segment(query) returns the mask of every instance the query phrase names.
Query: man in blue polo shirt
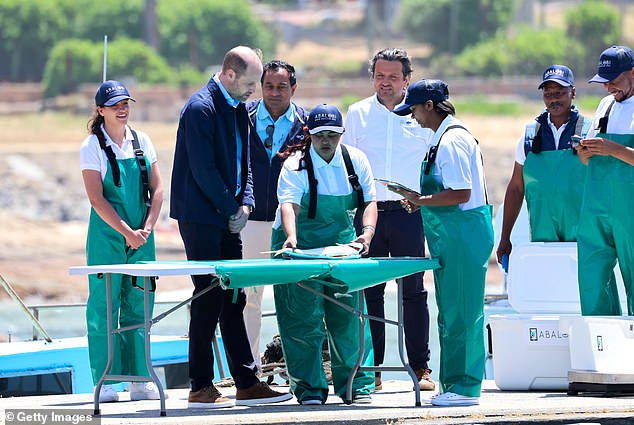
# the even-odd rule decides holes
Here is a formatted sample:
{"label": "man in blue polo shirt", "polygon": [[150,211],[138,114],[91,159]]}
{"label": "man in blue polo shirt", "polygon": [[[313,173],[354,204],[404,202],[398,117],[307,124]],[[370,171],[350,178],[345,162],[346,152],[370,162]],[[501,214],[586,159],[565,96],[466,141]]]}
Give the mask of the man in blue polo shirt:
{"label": "man in blue polo shirt", "polygon": [[[288,146],[300,142],[304,136],[304,126],[307,115],[303,108],[290,101],[297,87],[295,68],[285,61],[273,60],[264,65],[261,78],[262,98],[247,103],[250,131],[250,159],[255,207],[249,216],[247,224],[241,234],[243,242],[243,258],[268,258],[270,254],[261,254],[270,250],[272,228],[278,203],[277,196],[277,184],[283,161],[278,153],[286,150]],[[257,366],[261,371],[260,344],[261,318],[262,310],[261,304],[265,286],[245,288],[247,302],[244,312],[244,318],[252,353]]]}

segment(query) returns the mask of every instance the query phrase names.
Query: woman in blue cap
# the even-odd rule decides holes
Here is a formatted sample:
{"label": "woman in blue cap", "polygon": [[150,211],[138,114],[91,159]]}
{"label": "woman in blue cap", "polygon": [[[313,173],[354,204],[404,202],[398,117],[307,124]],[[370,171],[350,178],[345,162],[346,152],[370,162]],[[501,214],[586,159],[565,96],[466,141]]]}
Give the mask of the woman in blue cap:
{"label": "woman in blue cap", "polygon": [[431,129],[434,133],[421,170],[421,195],[397,188],[393,190],[404,197],[403,206],[410,212],[420,208],[426,237],[431,256],[439,259],[441,267],[434,271],[440,345],[440,392],[430,400],[436,406],[461,406],[478,404],[484,371],[485,358],[483,329],[485,280],[488,262],[493,246],[492,207],[488,204],[481,151],[477,141],[455,116],[455,108],[449,101],[448,85],[442,80],[421,80],[409,87],[404,103],[392,112],[401,115],[410,114],[422,127]]}
{"label": "woman in blue cap", "polygon": [[[324,104],[316,107],[310,112],[305,130],[306,135],[302,142],[287,149],[282,155],[287,158],[280,174],[277,193],[279,202],[272,234],[272,249],[289,248],[305,249],[357,242],[363,245],[362,254],[367,253],[377,221],[376,195],[371,168],[366,156],[357,148],[340,145],[341,135],[344,131],[342,116],[336,107]],[[355,316],[350,312],[296,285],[275,285],[274,290],[277,319],[292,392],[301,405],[324,404],[328,395],[328,385],[322,365],[322,348],[327,326],[335,394],[343,398],[346,390],[347,379],[358,357],[359,326]],[[353,384],[353,403],[371,402],[369,393],[374,387],[374,372],[357,372]],[[357,238],[353,224],[356,208],[362,209],[363,233]],[[334,298],[336,290],[321,283],[306,283],[312,288]],[[360,301],[358,292],[337,300],[358,309]],[[364,360],[363,366],[373,365],[369,327],[366,334],[367,356]]]}
{"label": "woman in blue cap", "polygon": [[[163,188],[157,162],[156,152],[149,137],[144,133],[132,130],[128,125],[131,101],[135,101],[122,83],[110,80],[100,86],[95,96],[96,110],[89,124],[90,135],[83,141],[80,150],[80,166],[87,195],[91,205],[91,209],[86,248],[88,265],[135,263],[146,260],[155,260],[155,251],[153,230],[159,216],[163,195]],[[106,312],[105,277],[97,275],[89,275],[89,294],[86,314],[89,352],[92,375],[95,384],[101,379],[107,363],[107,314],[112,314],[114,324],[122,327],[142,323],[144,319],[143,308],[143,293],[130,276],[112,275],[112,312]],[[115,361],[109,374],[149,376],[145,361],[145,349],[143,329],[139,328],[117,334],[114,339]],[[151,383],[131,383],[130,396],[132,400],[149,399],[159,399],[158,389]],[[118,395],[112,385],[113,381],[108,381],[102,386],[99,397],[101,402],[118,401]]]}

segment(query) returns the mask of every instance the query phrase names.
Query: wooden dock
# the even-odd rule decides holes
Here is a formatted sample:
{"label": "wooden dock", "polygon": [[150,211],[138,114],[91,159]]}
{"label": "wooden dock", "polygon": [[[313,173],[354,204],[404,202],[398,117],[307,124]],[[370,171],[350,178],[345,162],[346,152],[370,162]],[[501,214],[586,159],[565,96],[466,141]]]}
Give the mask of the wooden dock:
{"label": "wooden dock", "polygon": [[[332,394],[324,406],[301,406],[293,399],[283,403],[262,406],[238,407],[213,410],[187,409],[187,389],[168,390],[169,397],[166,401],[167,417],[159,417],[159,401],[129,401],[127,393],[122,393],[119,402],[101,404],[101,415],[93,420],[75,423],[110,424],[276,424],[357,424],[361,425],[410,424],[544,424],[554,425],[587,424],[615,425],[634,424],[634,395],[606,396],[599,394],[586,394],[571,397],[564,392],[517,392],[499,391],[493,381],[485,381],[480,405],[467,407],[434,407],[424,402],[434,393],[422,392],[423,406],[415,407],[411,381],[392,380],[383,382],[383,390],[372,394],[372,404],[346,405],[337,397]],[[92,394],[78,394],[74,395],[0,398],[0,422],[7,425],[38,422],[9,421],[9,414],[29,409],[40,409],[45,413],[53,410],[57,413],[93,413]],[[234,396],[236,388],[220,388],[221,392],[230,397]],[[279,391],[288,387],[278,386]]]}

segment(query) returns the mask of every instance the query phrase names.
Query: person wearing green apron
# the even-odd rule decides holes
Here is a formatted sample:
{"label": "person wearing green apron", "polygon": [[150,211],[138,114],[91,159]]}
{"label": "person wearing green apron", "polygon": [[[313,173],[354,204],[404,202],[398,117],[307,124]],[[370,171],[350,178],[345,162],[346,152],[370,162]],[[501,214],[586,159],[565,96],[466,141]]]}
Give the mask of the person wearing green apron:
{"label": "person wearing green apron", "polygon": [[634,315],[634,221],[631,214],[634,209],[634,199],[632,195],[634,187],[634,53],[627,46],[612,46],[601,53],[597,73],[589,82],[602,84],[610,94],[601,101],[595,114],[590,132],[577,148],[580,160],[587,165],[587,175],[578,233],[578,273],[582,315],[622,315],[621,306],[613,273],[617,258],[626,291],[628,315]]}
{"label": "person wearing green apron", "polygon": [[[108,80],[100,86],[95,96],[96,110],[89,124],[90,135],[83,142],[80,149],[80,166],[86,191],[91,207],[86,246],[87,265],[135,263],[139,261],[155,260],[154,229],[162,205],[163,189],[154,148],[150,139],[146,134],[132,130],[127,126],[132,98],[124,85],[116,81]],[[104,372],[108,358],[107,314],[112,314],[114,326],[123,327],[142,323],[144,319],[143,291],[134,285],[142,285],[142,281],[135,282],[131,276],[112,275],[112,312],[106,312],[105,278],[101,275],[89,275],[89,294],[86,310],[89,355],[93,382],[97,384]],[[114,340],[114,362],[109,374],[149,376],[145,362],[144,330],[140,328],[116,334]],[[132,400],[149,399],[159,399],[158,388],[152,383],[131,383],[130,396]],[[101,387],[100,402],[118,401],[118,394],[112,385],[113,381],[108,381]],[[135,157],[135,145],[142,150],[142,157]]]}
{"label": "person wearing green apron", "polygon": [[[291,146],[284,154],[286,158],[280,176],[277,190],[279,203],[273,228],[271,245],[273,250],[284,248],[305,249],[358,242],[364,246],[359,254],[367,253],[375,228],[377,217],[375,188],[369,160],[359,149],[340,145],[341,135],[344,131],[342,116],[336,107],[329,105],[319,105],[310,112],[307,122],[308,133],[302,143]],[[333,383],[335,394],[344,399],[347,380],[359,354],[359,324],[354,314],[331,302],[296,285],[274,285],[274,291],[277,319],[292,392],[301,405],[324,404],[328,395],[328,385],[322,365],[322,344],[327,333],[330,350]],[[353,382],[353,403],[370,403],[370,393],[374,388],[374,372],[358,371]],[[361,366],[373,366],[372,344],[369,329],[366,322],[365,343],[366,356]],[[311,282],[306,285],[330,297],[337,297],[336,290],[326,284]],[[359,293],[351,293],[336,299],[358,310],[360,304]],[[358,207],[362,208],[363,232],[358,238],[352,222]]]}
{"label": "person wearing green apron", "polygon": [[390,189],[404,197],[402,204],[410,213],[420,208],[425,233],[431,256],[438,259],[441,267],[434,271],[440,347],[439,393],[430,400],[433,406],[463,406],[479,404],[479,399],[485,364],[484,335],[484,295],[487,266],[493,248],[492,207],[488,204],[481,151],[477,141],[455,116],[455,109],[449,100],[448,86],[444,81],[423,79],[409,87],[404,103],[392,112],[402,115],[410,114],[421,126],[434,132],[428,152],[421,166],[421,194],[400,188]]}
{"label": "person wearing green apron", "polygon": [[509,256],[512,249],[510,237],[525,196],[528,206],[530,230],[530,240],[534,242],[575,242],[585,179],[585,168],[579,161],[571,144],[572,135],[584,137],[590,128],[591,120],[583,117],[572,103],[576,94],[572,69],[562,65],[552,65],[544,70],[543,80],[537,89],[542,90],[543,99],[546,109],[531,123],[526,125],[524,133],[519,141],[512,176],[506,190],[503,207],[503,220],[500,240],[497,251],[498,262],[503,263],[503,256]]}

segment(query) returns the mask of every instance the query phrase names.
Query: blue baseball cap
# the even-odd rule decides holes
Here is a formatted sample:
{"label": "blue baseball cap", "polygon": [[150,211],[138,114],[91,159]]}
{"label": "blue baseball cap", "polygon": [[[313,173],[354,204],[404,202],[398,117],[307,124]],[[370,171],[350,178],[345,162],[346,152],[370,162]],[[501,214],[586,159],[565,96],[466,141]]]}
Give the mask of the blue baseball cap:
{"label": "blue baseball cap", "polygon": [[574,78],[573,73],[571,69],[563,65],[554,65],[550,66],[544,70],[543,75],[543,80],[537,89],[542,89],[545,83],[551,81],[556,83],[564,87],[574,87]]}
{"label": "blue baseball cap", "polygon": [[130,95],[127,89],[122,83],[112,80],[108,80],[101,84],[95,95],[95,102],[97,106],[112,106],[122,100],[126,100],[136,101]]}
{"label": "blue baseball cap", "polygon": [[588,81],[588,83],[607,83],[615,79],[623,72],[631,70],[634,66],[634,53],[629,47],[623,46],[612,46],[603,51],[599,59],[597,74],[593,78]]}
{"label": "blue baseball cap", "polygon": [[341,113],[336,106],[325,104],[321,104],[312,109],[307,120],[307,126],[311,135],[325,131],[332,131],[341,134],[344,132],[343,119]]}
{"label": "blue baseball cap", "polygon": [[409,87],[403,104],[393,110],[394,113],[402,116],[411,114],[411,106],[424,103],[429,100],[436,102],[447,100],[449,97],[448,86],[444,81],[440,80],[422,79],[413,84]]}

